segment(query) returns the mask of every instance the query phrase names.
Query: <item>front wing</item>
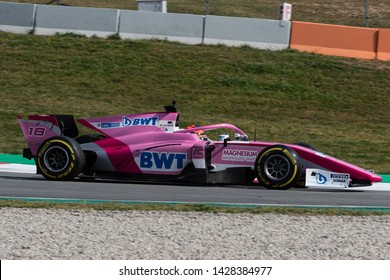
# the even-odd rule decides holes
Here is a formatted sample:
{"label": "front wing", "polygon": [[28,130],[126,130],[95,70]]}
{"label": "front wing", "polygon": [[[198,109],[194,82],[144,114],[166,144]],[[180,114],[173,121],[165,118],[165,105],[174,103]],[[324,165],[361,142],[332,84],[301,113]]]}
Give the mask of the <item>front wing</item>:
{"label": "front wing", "polygon": [[351,183],[350,175],[346,173],[339,173],[327,171],[319,169],[306,169],[306,173],[305,184],[306,187],[315,188],[329,187],[332,188],[348,188],[351,186],[350,181]]}

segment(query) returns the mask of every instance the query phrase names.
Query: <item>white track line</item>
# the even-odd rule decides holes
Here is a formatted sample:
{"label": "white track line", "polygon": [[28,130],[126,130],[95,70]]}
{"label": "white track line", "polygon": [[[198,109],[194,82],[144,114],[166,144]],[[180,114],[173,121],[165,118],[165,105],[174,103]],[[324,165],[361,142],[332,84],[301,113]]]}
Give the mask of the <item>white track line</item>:
{"label": "white track line", "polygon": [[349,188],[351,190],[361,190],[378,191],[390,191],[390,183],[375,183],[371,186],[367,187],[363,187]]}
{"label": "white track line", "polygon": [[19,164],[15,164],[11,163],[12,164],[0,164],[0,172],[22,173],[31,174],[35,174],[36,172],[36,166],[34,165]]}

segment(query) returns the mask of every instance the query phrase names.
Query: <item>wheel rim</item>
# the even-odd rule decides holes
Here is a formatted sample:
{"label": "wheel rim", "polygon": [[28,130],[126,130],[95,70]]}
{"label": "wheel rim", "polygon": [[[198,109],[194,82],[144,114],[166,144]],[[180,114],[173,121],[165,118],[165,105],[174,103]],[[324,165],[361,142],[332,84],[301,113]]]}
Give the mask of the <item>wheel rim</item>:
{"label": "wheel rim", "polygon": [[290,164],[289,162],[284,156],[280,155],[271,155],[265,162],[264,166],[264,170],[268,178],[274,181],[278,181],[282,180],[288,176],[290,169]]}
{"label": "wheel rim", "polygon": [[67,166],[69,162],[69,157],[67,152],[64,148],[60,147],[51,147],[45,152],[44,157],[44,161],[46,168],[52,172],[60,172],[64,170]]}

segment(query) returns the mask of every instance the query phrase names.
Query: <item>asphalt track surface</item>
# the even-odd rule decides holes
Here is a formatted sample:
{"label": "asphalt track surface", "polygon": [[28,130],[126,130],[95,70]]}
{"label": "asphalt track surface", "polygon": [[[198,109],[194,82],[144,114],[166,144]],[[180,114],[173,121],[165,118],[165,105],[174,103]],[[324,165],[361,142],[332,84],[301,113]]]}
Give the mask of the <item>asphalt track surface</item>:
{"label": "asphalt track surface", "polygon": [[41,175],[4,172],[0,172],[0,198],[5,199],[13,198],[18,199],[41,199],[45,200],[103,202],[107,201],[133,203],[149,202],[176,203],[187,203],[221,205],[255,206],[260,205],[331,207],[384,208],[390,208],[390,191],[359,190],[358,188],[337,190],[333,189],[292,189],[284,191],[269,190],[256,186],[251,187],[235,186],[202,186],[171,184],[140,183],[106,180],[78,180],[63,182],[45,180]]}

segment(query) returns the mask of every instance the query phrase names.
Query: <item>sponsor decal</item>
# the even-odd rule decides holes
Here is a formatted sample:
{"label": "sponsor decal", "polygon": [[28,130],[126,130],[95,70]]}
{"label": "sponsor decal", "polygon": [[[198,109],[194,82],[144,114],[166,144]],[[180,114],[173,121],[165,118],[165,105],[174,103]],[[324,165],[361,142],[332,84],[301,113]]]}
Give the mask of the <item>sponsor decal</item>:
{"label": "sponsor decal", "polygon": [[222,155],[222,160],[237,161],[255,161],[258,155],[258,151],[254,150],[242,150],[228,149],[224,149]]}
{"label": "sponsor decal", "polygon": [[168,121],[160,120],[159,123],[160,128],[164,131],[166,132],[170,132],[174,131],[175,125],[173,121]]}
{"label": "sponsor decal", "polygon": [[34,141],[30,141],[29,140],[28,145],[32,147],[32,146],[36,146],[39,147],[43,142]]}
{"label": "sponsor decal", "polygon": [[306,176],[305,185],[309,187],[340,187],[347,188],[349,187],[350,179],[350,175],[346,173],[338,173],[330,172],[325,170],[317,169],[306,169]]}
{"label": "sponsor decal", "polygon": [[322,175],[321,173],[317,173],[316,176],[316,182],[319,184],[324,184],[328,181],[327,180],[326,176]]}
{"label": "sponsor decal", "polygon": [[120,123],[118,122],[106,122],[104,123],[99,124],[97,125],[101,127],[99,128],[115,128],[120,127]]}
{"label": "sponsor decal", "polygon": [[149,125],[154,126],[157,124],[158,118],[159,117],[147,118],[136,118],[132,119],[126,116],[123,116],[122,119],[122,124],[124,127],[131,126],[137,126],[142,125],[140,126],[145,126]]}
{"label": "sponsor decal", "polygon": [[177,153],[155,152],[147,152],[145,151],[140,154],[139,164],[141,169],[160,170],[170,170],[174,171],[176,170],[180,170],[184,168],[184,163],[187,157],[186,153]]}
{"label": "sponsor decal", "polygon": [[341,174],[331,174],[331,178],[334,183],[347,183],[348,185],[349,181],[349,175]]}

